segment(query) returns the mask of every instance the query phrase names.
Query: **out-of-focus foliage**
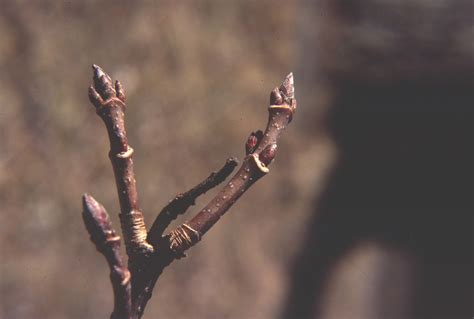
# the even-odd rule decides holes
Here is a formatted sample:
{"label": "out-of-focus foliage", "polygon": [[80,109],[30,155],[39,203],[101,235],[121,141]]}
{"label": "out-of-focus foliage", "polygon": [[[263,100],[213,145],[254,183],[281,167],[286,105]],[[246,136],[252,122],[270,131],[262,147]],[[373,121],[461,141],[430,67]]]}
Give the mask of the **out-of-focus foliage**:
{"label": "out-of-focus foliage", "polygon": [[[107,318],[112,308],[112,296],[106,263],[89,240],[81,218],[80,195],[86,191],[101,201],[111,214],[115,227],[119,229],[117,197],[111,168],[107,157],[108,143],[104,127],[87,98],[87,89],[91,82],[91,64],[96,63],[124,85],[128,97],[127,124],[130,143],[134,147],[137,178],[141,204],[149,226],[159,210],[176,194],[191,187],[223,164],[228,156],[243,156],[245,140],[252,130],[265,128],[269,92],[291,71],[295,71],[297,96],[300,100],[300,109],[316,107],[304,104],[303,90],[298,89],[300,64],[297,58],[296,5],[290,2],[172,1],[6,1],[0,12],[0,209],[2,220],[0,224],[0,318]],[[305,110],[298,113],[282,141],[279,154],[268,176],[254,186],[186,258],[171,266],[160,279],[145,314],[148,318],[271,318],[276,316],[284,297],[286,266],[296,247],[318,176],[315,166],[325,166],[324,142],[307,144],[310,133],[302,117],[312,112]],[[199,206],[212,196],[211,192],[197,202]]]}

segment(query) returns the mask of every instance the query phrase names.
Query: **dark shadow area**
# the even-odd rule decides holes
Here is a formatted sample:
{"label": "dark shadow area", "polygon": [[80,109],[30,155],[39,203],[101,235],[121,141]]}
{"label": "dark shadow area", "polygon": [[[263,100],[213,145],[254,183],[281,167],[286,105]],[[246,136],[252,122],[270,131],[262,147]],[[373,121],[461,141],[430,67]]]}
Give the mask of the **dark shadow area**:
{"label": "dark shadow area", "polygon": [[[452,81],[412,81],[392,83],[356,83],[352,81],[342,81],[335,84],[337,91],[330,118],[330,127],[340,152],[338,163],[323,196],[319,201],[293,269],[293,281],[283,318],[308,318],[319,317],[328,277],[337,262],[359,241],[370,240],[398,249],[414,256],[416,274],[409,312],[413,318],[470,318],[472,313],[472,229],[474,158],[473,109],[474,95],[470,79],[461,77]],[[377,304],[387,303],[385,292],[391,289],[380,284]],[[397,314],[386,314],[379,308],[381,318],[397,318]]]}
{"label": "dark shadow area", "polygon": [[313,73],[315,79],[326,81],[331,92],[327,125],[336,148],[337,158],[322,195],[317,193],[312,216],[291,271],[291,282],[282,318],[394,318],[471,318],[473,314],[472,245],[474,178],[474,110],[472,44],[472,1],[429,1],[425,0],[401,1],[321,1],[306,5],[305,14],[313,13],[313,23],[305,25],[305,30],[312,30],[303,49],[306,59],[313,58],[317,63]]}

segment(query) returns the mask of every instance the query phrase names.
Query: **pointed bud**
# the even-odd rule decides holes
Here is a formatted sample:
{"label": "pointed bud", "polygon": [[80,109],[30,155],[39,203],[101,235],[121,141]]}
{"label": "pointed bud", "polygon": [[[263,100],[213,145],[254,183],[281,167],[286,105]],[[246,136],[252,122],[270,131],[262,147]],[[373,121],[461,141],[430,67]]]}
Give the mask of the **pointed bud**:
{"label": "pointed bud", "polygon": [[280,86],[280,90],[287,100],[294,99],[294,82],[293,73],[291,73],[287,75],[287,76]]}
{"label": "pointed bud", "polygon": [[245,146],[246,150],[246,155],[252,154],[254,150],[255,150],[258,145],[258,144],[263,136],[263,132],[260,130],[251,133],[249,137]]}
{"label": "pointed bud", "polygon": [[107,73],[106,75],[102,68],[95,64],[94,65],[93,63],[92,68],[94,72],[94,76],[95,78],[99,78],[103,76],[107,76]]}
{"label": "pointed bud", "polygon": [[93,105],[97,108],[101,107],[104,102],[102,98],[92,86],[90,86],[88,91],[89,95],[89,99]]}
{"label": "pointed bud", "polygon": [[109,216],[104,207],[99,203],[91,196],[85,193],[82,198],[83,204],[83,216],[84,222],[93,242],[97,245],[100,245],[106,241],[109,236],[115,236],[111,223]]}
{"label": "pointed bud", "polygon": [[279,105],[283,104],[284,100],[281,94],[280,93],[280,89],[277,87],[273,89],[270,95],[270,105]]}
{"label": "pointed bud", "polygon": [[126,98],[125,93],[125,91],[120,81],[116,80],[115,83],[115,88],[117,96],[122,102],[125,102]]}
{"label": "pointed bud", "polygon": [[92,66],[94,74],[93,77],[94,84],[95,88],[97,91],[102,97],[102,98],[106,100],[116,95],[116,92],[111,77],[103,71],[103,69],[98,66],[94,64]]}
{"label": "pointed bud", "polygon": [[267,145],[259,155],[259,160],[266,166],[268,166],[274,158],[276,154],[277,146],[277,144],[269,144],[271,145]]}

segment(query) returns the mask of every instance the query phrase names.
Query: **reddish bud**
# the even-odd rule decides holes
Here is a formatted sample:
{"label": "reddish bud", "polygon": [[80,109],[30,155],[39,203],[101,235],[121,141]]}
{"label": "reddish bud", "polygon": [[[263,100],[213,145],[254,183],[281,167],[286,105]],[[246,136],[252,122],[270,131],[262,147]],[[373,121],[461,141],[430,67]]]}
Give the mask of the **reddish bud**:
{"label": "reddish bud", "polygon": [[259,159],[264,165],[268,166],[274,158],[276,154],[277,146],[276,144],[269,144],[271,145],[267,145],[259,155]]}
{"label": "reddish bud", "polygon": [[254,150],[255,150],[258,145],[258,144],[263,136],[263,132],[260,130],[251,133],[246,143],[245,147],[246,151],[246,155],[252,154]]}
{"label": "reddish bud", "polygon": [[246,155],[251,154],[255,148],[255,147],[257,144],[257,139],[253,133],[249,136],[249,137],[245,146]]}
{"label": "reddish bud", "polygon": [[102,244],[113,231],[111,223],[108,214],[103,206],[99,203],[91,196],[87,194],[84,194],[82,200],[83,198],[83,218],[87,229],[90,235],[93,242],[97,245]]}

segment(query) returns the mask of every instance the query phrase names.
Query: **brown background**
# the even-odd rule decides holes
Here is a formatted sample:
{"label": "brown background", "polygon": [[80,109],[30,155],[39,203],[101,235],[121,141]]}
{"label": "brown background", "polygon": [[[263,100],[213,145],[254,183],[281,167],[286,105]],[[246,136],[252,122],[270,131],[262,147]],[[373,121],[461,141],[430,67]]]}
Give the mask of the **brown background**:
{"label": "brown background", "polygon": [[[285,2],[233,3],[229,1],[195,2],[69,1],[47,2],[35,1],[11,1],[3,4],[0,16],[0,135],[0,210],[5,219],[0,225],[1,258],[0,317],[8,318],[106,318],[113,307],[106,263],[89,241],[81,217],[81,193],[88,192],[104,204],[113,217],[113,224],[118,227],[118,201],[108,156],[108,142],[104,127],[87,98],[87,89],[91,82],[91,64],[96,63],[124,84],[128,98],[127,125],[130,143],[135,150],[136,173],[141,204],[149,227],[158,212],[174,195],[191,187],[223,164],[228,156],[242,157],[247,134],[266,125],[269,92],[294,70],[301,109],[281,143],[278,158],[272,166],[272,172],[239,201],[228,214],[185,259],[175,263],[161,278],[145,317],[184,318],[274,318],[284,294],[286,266],[297,245],[308,212],[307,207],[320,174],[313,168],[326,166],[325,143],[308,143],[314,132],[304,127],[303,114],[311,114],[317,105],[304,104],[297,67],[296,6]],[[200,207],[212,196],[211,192],[197,202]]]}
{"label": "brown background", "polygon": [[[327,109],[344,110],[348,98],[337,99],[356,83],[366,83],[361,94],[370,95],[375,84],[385,83],[385,88],[407,80],[457,82],[452,86],[465,93],[472,69],[473,39],[470,2],[421,1],[371,1],[332,5],[300,1],[99,1],[1,1],[0,22],[0,215],[0,318],[107,318],[113,306],[107,264],[90,243],[81,218],[81,193],[88,192],[105,205],[118,228],[118,202],[110,164],[105,129],[87,98],[92,62],[101,66],[115,79],[120,79],[127,91],[127,126],[130,143],[134,149],[138,189],[146,221],[150,226],[158,211],[176,194],[189,189],[232,156],[242,158],[245,140],[252,130],[265,128],[269,93],[290,71],[294,71],[299,110],[282,140],[270,174],[255,185],[184,259],[173,264],[161,277],[143,317],[149,318],[273,318],[289,312],[297,267],[301,241],[317,222],[319,199],[343,150]],[[302,293],[318,299],[318,313],[325,318],[408,318],[419,262],[417,253],[396,242],[386,246],[379,238],[367,237],[348,251],[344,263],[331,264],[330,284],[309,280]],[[461,305],[461,314],[468,314],[472,298],[467,269],[446,292],[463,297],[444,314]],[[371,136],[394,131],[394,140],[374,140],[359,153],[385,145],[388,163],[400,126],[392,125],[386,132],[381,118]],[[458,184],[464,195],[472,191],[472,152],[462,155],[465,180]],[[455,264],[472,265],[470,245],[463,236],[463,258],[444,256]],[[335,123],[350,128],[354,114],[344,113]],[[450,206],[455,197],[446,206],[466,212],[473,204],[464,197],[458,206]],[[407,201],[397,205],[380,199],[383,208],[407,208]],[[350,233],[334,224],[326,230],[335,235]],[[350,219],[348,223],[370,223],[374,216],[369,214],[358,220]],[[365,183],[363,174],[354,176],[361,181],[347,184],[356,189]],[[469,133],[466,120],[449,125],[466,129],[458,134]],[[416,96],[416,91],[400,90],[395,96]],[[212,191],[197,202],[200,207],[213,195]],[[310,251],[317,251],[311,240],[302,245]],[[382,92],[379,99],[369,100],[369,104],[385,103]],[[312,293],[316,286],[325,291],[324,297]],[[387,104],[396,111],[405,101]],[[463,217],[461,225],[471,225],[473,219]],[[428,95],[443,85],[428,87]],[[365,126],[362,112],[355,119]],[[423,121],[421,115],[411,124],[416,126]],[[364,203],[351,203],[362,211]],[[342,137],[354,134],[351,130],[342,132]],[[346,205],[339,206],[339,211],[349,211]],[[446,99],[460,94],[447,92]],[[381,299],[380,291],[391,291]],[[473,140],[461,140],[463,147]],[[390,228],[379,231],[390,235]],[[418,166],[407,168],[418,172]]]}

